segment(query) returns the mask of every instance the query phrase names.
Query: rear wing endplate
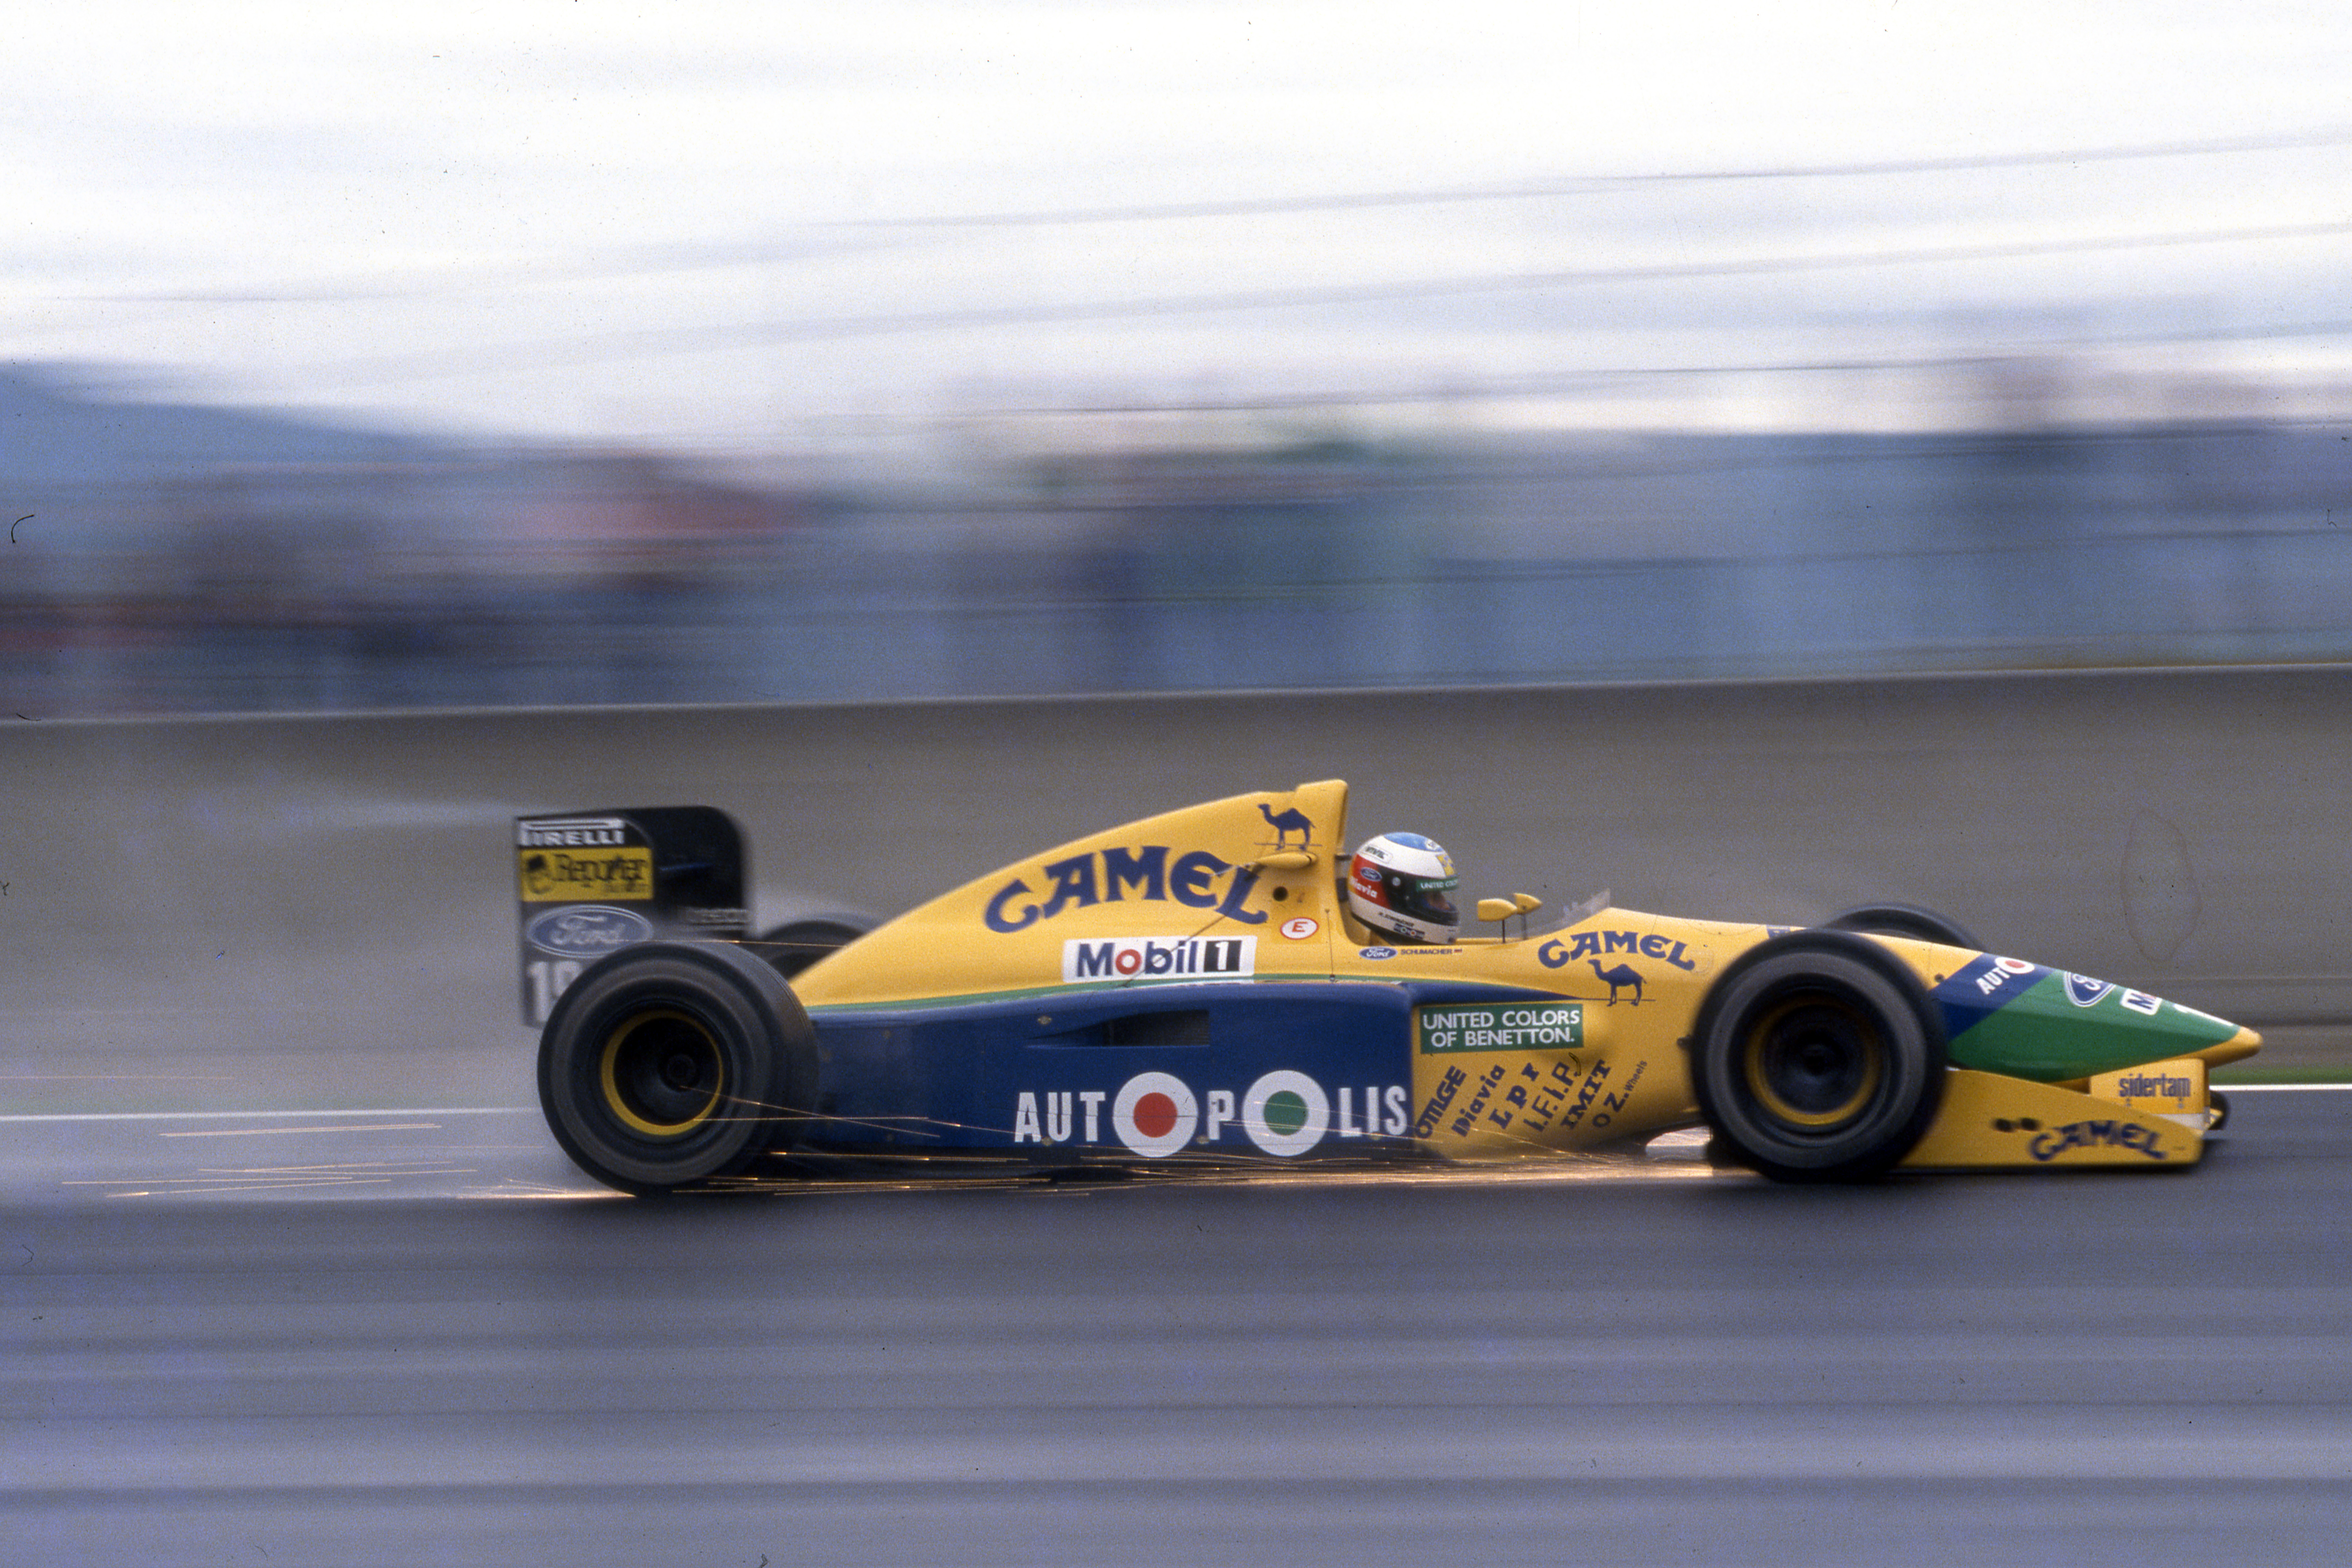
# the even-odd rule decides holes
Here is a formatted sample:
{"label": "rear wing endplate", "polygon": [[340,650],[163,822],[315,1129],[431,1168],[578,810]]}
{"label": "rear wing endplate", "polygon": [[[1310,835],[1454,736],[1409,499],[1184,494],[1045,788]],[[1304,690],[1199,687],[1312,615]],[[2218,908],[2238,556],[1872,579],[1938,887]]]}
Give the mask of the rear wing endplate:
{"label": "rear wing endplate", "polygon": [[659,937],[741,940],[750,934],[748,858],[740,828],[725,812],[703,805],[582,811],[515,819],[521,1014],[526,1025],[542,1026],[557,998],[588,963],[621,948]]}

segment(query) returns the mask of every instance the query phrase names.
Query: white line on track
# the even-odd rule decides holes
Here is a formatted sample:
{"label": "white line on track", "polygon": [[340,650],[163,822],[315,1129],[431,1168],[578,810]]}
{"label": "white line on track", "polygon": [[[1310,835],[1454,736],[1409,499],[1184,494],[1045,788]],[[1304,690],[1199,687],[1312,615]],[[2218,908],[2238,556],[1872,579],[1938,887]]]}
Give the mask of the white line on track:
{"label": "white line on track", "polygon": [[299,1118],[317,1120],[334,1118],[495,1115],[529,1113],[537,1115],[539,1107],[406,1108],[341,1110],[293,1110],[2,1114],[0,1123],[225,1120],[246,1121]]}
{"label": "white line on track", "polygon": [[2210,1086],[2227,1094],[2257,1092],[2352,1092],[2352,1083],[2286,1083],[2237,1084],[2222,1083]]}
{"label": "white line on track", "polygon": [[163,1132],[161,1136],[168,1138],[209,1138],[304,1134],[324,1132],[350,1132],[399,1131],[438,1131],[439,1123],[431,1121],[404,1121],[401,1122],[287,1126],[254,1128],[208,1129]]}

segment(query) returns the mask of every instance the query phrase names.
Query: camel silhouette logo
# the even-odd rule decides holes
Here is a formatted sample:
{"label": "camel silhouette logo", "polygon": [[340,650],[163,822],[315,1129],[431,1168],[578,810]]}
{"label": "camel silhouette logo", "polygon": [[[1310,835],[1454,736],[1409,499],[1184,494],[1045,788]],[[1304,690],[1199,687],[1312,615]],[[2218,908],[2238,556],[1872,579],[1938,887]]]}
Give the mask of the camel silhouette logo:
{"label": "camel silhouette logo", "polygon": [[1643,976],[1629,964],[1621,963],[1605,971],[1598,959],[1588,959],[1601,981],[1609,985],[1611,991],[1606,1005],[1616,1005],[1622,987],[1631,985],[1633,994],[1630,1005],[1639,1005],[1642,999]]}
{"label": "camel silhouette logo", "polygon": [[1258,809],[1276,833],[1276,848],[1286,847],[1288,836],[1295,832],[1299,835],[1302,847],[1313,843],[1311,819],[1296,808],[1288,808],[1277,816],[1265,803],[1259,803]]}

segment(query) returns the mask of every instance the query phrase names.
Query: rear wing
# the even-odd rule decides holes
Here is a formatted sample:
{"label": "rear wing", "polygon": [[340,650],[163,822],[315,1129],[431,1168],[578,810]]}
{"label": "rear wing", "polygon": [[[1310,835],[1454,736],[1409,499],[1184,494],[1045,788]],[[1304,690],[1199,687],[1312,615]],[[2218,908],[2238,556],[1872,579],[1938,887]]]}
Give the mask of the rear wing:
{"label": "rear wing", "polygon": [[656,938],[745,939],[751,932],[748,859],[740,828],[726,813],[705,805],[591,810],[515,819],[521,1016],[533,1027],[543,1026],[556,1000],[587,964],[618,949]]}

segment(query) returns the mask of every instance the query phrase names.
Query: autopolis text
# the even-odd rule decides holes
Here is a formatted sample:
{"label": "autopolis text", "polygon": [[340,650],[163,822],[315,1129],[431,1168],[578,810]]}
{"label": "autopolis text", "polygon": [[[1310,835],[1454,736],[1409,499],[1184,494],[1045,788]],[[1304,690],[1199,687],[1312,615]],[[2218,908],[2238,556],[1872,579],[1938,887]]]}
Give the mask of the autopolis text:
{"label": "autopolis text", "polygon": [[[1116,1098],[1113,1089],[1020,1091],[1014,1109],[1013,1143],[1058,1144],[1074,1142],[1088,1145],[1106,1142],[1107,1103]],[[1342,1140],[1403,1135],[1408,1128],[1408,1091],[1403,1085],[1339,1087],[1335,1091],[1329,1135]],[[1210,1089],[1201,1097],[1202,1121],[1194,1143],[1213,1144],[1223,1142],[1239,1122],[1236,1093],[1229,1089]]]}
{"label": "autopolis text", "polygon": [[1580,931],[1567,941],[1553,939],[1538,949],[1538,959],[1548,968],[1561,968],[1580,959],[1622,952],[1663,961],[1671,966],[1686,971],[1696,969],[1696,963],[1685,956],[1686,943],[1658,934],[1629,931]]}
{"label": "autopolis text", "polygon": [[2038,1133],[2028,1145],[2028,1153],[2038,1162],[2049,1162],[2067,1149],[2106,1146],[2133,1150],[2155,1161],[2165,1161],[2168,1157],[2158,1146],[2156,1130],[2133,1122],[2100,1120],[2074,1122]]}
{"label": "autopolis text", "polygon": [[[1244,907],[1258,876],[1247,867],[1237,867],[1202,849],[1172,858],[1170,847],[1155,845],[1090,852],[1042,866],[1045,889],[1034,890],[1025,879],[1016,878],[998,889],[986,904],[982,918],[991,931],[1014,933],[1073,908],[1090,907],[1101,902],[1173,901],[1245,924],[1264,923],[1267,913]],[[1230,874],[1221,892],[1219,883]]]}

